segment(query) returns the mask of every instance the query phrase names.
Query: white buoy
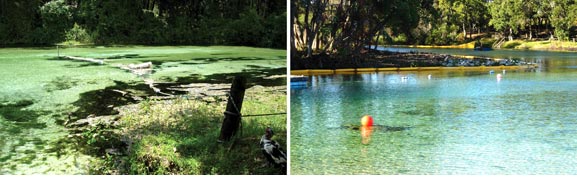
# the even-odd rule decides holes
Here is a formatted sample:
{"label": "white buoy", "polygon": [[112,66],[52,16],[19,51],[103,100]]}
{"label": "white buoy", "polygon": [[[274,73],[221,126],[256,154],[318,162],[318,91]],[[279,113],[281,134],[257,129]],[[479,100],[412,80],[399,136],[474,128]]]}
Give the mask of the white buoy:
{"label": "white buoy", "polygon": [[427,76],[429,80],[432,78],[432,75],[430,74]]}

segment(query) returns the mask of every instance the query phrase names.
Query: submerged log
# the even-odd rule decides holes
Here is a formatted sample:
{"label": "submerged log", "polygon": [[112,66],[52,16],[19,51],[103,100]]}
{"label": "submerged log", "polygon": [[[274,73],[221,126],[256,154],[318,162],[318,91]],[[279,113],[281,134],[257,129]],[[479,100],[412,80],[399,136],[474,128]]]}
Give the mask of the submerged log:
{"label": "submerged log", "polygon": [[73,60],[84,61],[95,63],[102,64],[104,64],[104,60],[100,59],[86,58],[70,56],[63,56],[62,58]]}
{"label": "submerged log", "polygon": [[115,65],[115,67],[118,67],[122,69],[130,71],[130,72],[139,76],[151,74],[152,72],[153,67],[152,62],[147,62],[145,63],[137,64],[119,65]]}
{"label": "submerged log", "polygon": [[135,64],[129,64],[127,67],[130,69],[151,69],[152,67],[152,62],[145,62],[147,63]]}

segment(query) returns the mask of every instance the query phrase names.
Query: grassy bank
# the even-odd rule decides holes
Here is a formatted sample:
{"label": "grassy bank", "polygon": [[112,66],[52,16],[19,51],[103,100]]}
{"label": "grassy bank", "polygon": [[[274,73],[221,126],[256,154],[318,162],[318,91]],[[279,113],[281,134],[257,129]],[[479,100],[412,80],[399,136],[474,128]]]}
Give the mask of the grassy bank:
{"label": "grassy bank", "polygon": [[[286,114],[269,116],[243,118],[241,130],[232,141],[225,143],[217,143],[226,104],[226,100],[217,98],[215,102],[209,103],[199,100],[193,100],[182,97],[177,99],[167,100],[148,100],[121,108],[117,127],[107,134],[103,130],[91,131],[86,139],[87,144],[95,147],[99,144],[120,141],[128,144],[123,150],[119,147],[110,149],[92,164],[92,174],[284,174],[281,169],[265,166],[266,160],[262,154],[258,144],[267,126],[272,127],[275,132],[273,139],[277,140],[286,150]],[[257,86],[247,89],[242,110],[243,115],[286,112],[286,87],[268,87]],[[114,154],[113,150],[118,150],[118,154]]]}
{"label": "grassy bank", "polygon": [[[430,48],[449,49],[472,49],[475,47],[475,43],[478,41],[472,41],[464,43],[451,45],[407,45],[404,46],[402,45],[398,47],[420,48]],[[481,42],[482,46],[487,47],[491,47],[496,40],[491,38],[481,38],[479,41]]]}
{"label": "grassy bank", "polygon": [[530,50],[534,50],[557,51],[577,51],[577,42],[569,41],[536,41],[516,40],[512,40],[514,41],[509,41],[505,42],[502,46],[502,48],[511,49]]}
{"label": "grassy bank", "polygon": [[[549,51],[577,51],[577,42],[569,41],[539,41],[517,40],[509,41],[504,42],[501,46],[502,49],[532,50]],[[458,49],[473,49],[475,45],[475,41],[456,45],[444,45],[440,46],[432,45],[417,45],[401,46],[399,47],[422,48],[435,48]],[[480,40],[483,46],[491,47],[496,40],[492,39],[484,38]]]}

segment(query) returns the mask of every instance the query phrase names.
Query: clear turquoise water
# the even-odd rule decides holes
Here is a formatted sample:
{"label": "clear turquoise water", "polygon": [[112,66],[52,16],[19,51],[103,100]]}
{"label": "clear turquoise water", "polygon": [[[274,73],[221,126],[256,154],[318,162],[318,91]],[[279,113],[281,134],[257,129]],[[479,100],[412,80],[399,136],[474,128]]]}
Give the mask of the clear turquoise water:
{"label": "clear turquoise water", "polygon": [[[143,78],[152,79],[156,82],[181,83],[191,83],[199,80],[212,80],[216,77],[215,83],[229,83],[227,75],[233,73],[257,73],[262,70],[270,75],[284,74],[286,70],[286,52],[281,50],[241,47],[196,47],[192,46],[168,47],[127,46],[129,47],[92,47],[82,48],[76,47],[60,49],[60,54],[93,58],[106,58],[106,65],[95,65],[85,62],[57,59],[57,48],[0,48],[0,174],[87,174],[92,160],[98,156],[82,151],[75,140],[67,137],[69,133],[61,124],[67,113],[83,110],[83,106],[109,107],[109,103],[116,105],[114,101],[106,100],[115,94],[98,93],[103,89],[110,87],[138,92],[142,90],[130,88],[144,85]],[[154,62],[154,72],[146,77],[137,76],[114,66],[118,65],[144,62]],[[267,81],[252,81],[252,83],[275,83]],[[129,84],[124,87],[117,84]],[[255,79],[250,77],[249,82]]]}
{"label": "clear turquoise water", "polygon": [[[524,52],[498,51],[493,54],[520,54],[527,60],[540,60],[541,66],[538,72],[506,71],[501,80],[497,80],[496,75],[503,72],[471,71],[435,72],[377,73],[349,75],[311,76],[309,87],[291,90],[291,174],[524,174],[577,174],[577,111],[577,58],[576,54],[546,52],[538,57],[527,57]],[[361,117],[367,114],[373,116],[376,125],[407,129],[395,130],[376,128],[370,134],[368,143],[363,144],[362,131],[342,128],[343,125],[360,124]],[[469,52],[464,50],[434,50],[438,52],[450,53]],[[489,51],[472,54],[490,55]],[[431,73],[432,79],[426,78]]]}

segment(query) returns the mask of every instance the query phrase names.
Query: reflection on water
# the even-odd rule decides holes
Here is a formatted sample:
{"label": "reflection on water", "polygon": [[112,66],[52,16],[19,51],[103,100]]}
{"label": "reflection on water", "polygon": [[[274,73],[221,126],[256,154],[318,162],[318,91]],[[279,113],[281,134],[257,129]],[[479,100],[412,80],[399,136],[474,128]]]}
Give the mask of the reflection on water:
{"label": "reflection on water", "polygon": [[[577,174],[577,160],[574,156],[577,149],[577,114],[575,110],[577,103],[577,70],[566,66],[577,66],[577,60],[562,54],[560,58],[550,57],[542,62],[543,67],[538,72],[511,71],[490,73],[486,71],[470,71],[379,73],[352,75],[313,76],[309,78],[309,87],[291,90],[291,174]],[[347,129],[344,125],[359,124],[362,115],[373,115],[376,127],[370,131]],[[395,130],[381,128],[411,128]]]}
{"label": "reflection on water", "polygon": [[371,135],[373,130],[373,127],[371,126],[362,126],[360,129],[360,131],[362,139],[362,143],[365,144],[369,144]]}

